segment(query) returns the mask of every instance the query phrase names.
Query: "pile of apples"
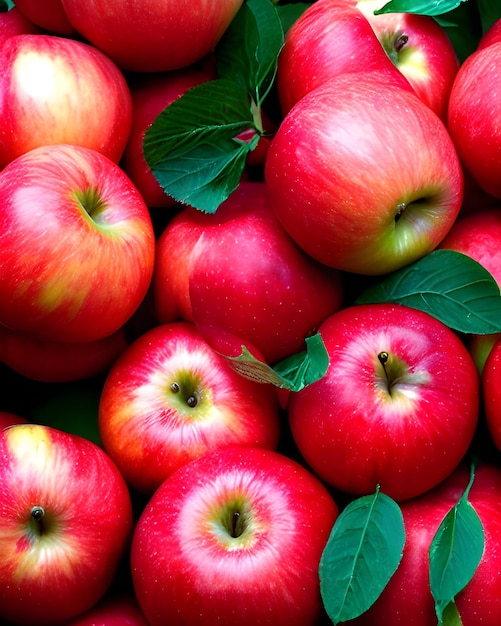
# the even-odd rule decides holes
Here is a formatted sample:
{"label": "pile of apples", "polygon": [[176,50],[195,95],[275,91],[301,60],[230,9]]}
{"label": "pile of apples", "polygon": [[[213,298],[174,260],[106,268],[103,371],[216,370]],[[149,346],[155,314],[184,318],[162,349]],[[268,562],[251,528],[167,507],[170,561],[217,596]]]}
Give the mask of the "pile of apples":
{"label": "pile of apples", "polygon": [[[446,624],[500,626],[501,614],[501,320],[487,331],[465,333],[429,313],[426,275],[418,307],[401,301],[371,301],[360,296],[395,276],[419,275],[419,261],[443,251],[467,257],[495,292],[488,302],[501,305],[501,11],[464,58],[460,58],[446,30],[432,15],[377,11],[384,3],[371,0],[318,0],[306,4],[255,0],[19,0],[0,13],[0,358],[3,383],[0,411],[0,623],[87,626],[239,625],[314,626],[342,623],[385,626]],[[154,162],[146,150],[149,129],[172,107],[203,86],[228,87],[218,73],[218,44],[245,9],[266,17],[273,5],[291,11],[266,97],[252,107],[249,129],[236,125],[229,144],[240,149],[238,185],[228,183],[226,153],[203,160],[215,146],[210,137],[194,145],[198,160],[183,150],[189,133],[174,136],[173,166]],[[375,514],[383,496],[401,516],[405,535],[393,570],[376,582],[394,523]],[[441,523],[452,512],[442,581],[458,566],[456,584],[437,599],[430,564]],[[445,319],[484,317],[445,289]],[[216,210],[203,210],[205,169],[218,181]],[[480,546],[474,567],[453,540],[455,531],[463,543]],[[231,92],[215,104],[224,120],[234,103]],[[352,533],[358,538],[357,558],[342,555]],[[482,526],[460,525],[466,509]],[[178,182],[194,194],[179,198]],[[482,289],[464,279],[463,289]]]}

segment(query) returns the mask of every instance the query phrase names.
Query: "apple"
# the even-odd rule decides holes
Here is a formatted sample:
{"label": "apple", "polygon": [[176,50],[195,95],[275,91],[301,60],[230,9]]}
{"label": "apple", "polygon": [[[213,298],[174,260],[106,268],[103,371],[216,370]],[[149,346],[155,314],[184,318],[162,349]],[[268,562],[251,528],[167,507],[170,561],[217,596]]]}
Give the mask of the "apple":
{"label": "apple", "polygon": [[83,3],[79,0],[61,0],[64,11],[73,28],[92,44],[106,53],[123,69],[136,72],[158,72],[186,67],[200,61],[212,51],[242,5],[242,0],[205,0],[194,5],[190,0],[144,0],[140,5],[134,0],[117,1],[113,0],[93,0]]}
{"label": "apple", "polygon": [[276,451],[254,448],[228,447],[210,452],[180,468],[164,481],[143,509],[134,531],[131,550],[131,566],[136,597],[150,626],[191,624],[234,624],[254,626],[269,624],[276,626],[314,626],[322,614],[318,568],[320,557],[338,513],[337,505],[326,487],[301,465]]}
{"label": "apple", "polygon": [[387,0],[343,0],[349,4],[354,4],[367,18],[384,50],[398,69],[409,82],[417,96],[426,104],[442,119],[446,120],[448,100],[451,88],[460,66],[459,60],[452,43],[445,29],[431,16],[405,12],[394,12],[375,15],[374,11],[387,4]]}
{"label": "apple", "polygon": [[154,327],[133,342],[114,363],[104,382],[99,407],[99,431],[103,446],[119,468],[129,485],[141,492],[151,495],[171,473],[191,460],[216,448],[229,445],[275,449],[278,445],[280,430],[280,415],[277,395],[273,386],[258,383],[236,373],[226,359],[209,346],[192,323],[181,321]]}
{"label": "apple", "polygon": [[188,206],[179,211],[167,225],[157,241],[156,258],[152,288],[158,322],[165,323],[179,319],[192,320],[210,345],[218,345],[221,336],[234,337],[238,346],[248,343],[259,351],[267,362],[272,364],[303,349],[305,337],[311,334],[322,320],[342,304],[343,288],[340,274],[317,263],[301,251],[284,231],[269,204],[264,182],[242,182],[214,214],[206,214]]}
{"label": "apple", "polygon": [[29,20],[45,30],[55,34],[68,35],[75,35],[75,30],[69,22],[63,9],[61,0],[16,0],[15,5],[20,12]]}
{"label": "apple", "polygon": [[15,35],[26,34],[35,34],[41,32],[39,27],[26,18],[20,10],[15,6],[10,9],[11,10],[0,12],[0,47],[9,38]]}
{"label": "apple", "polygon": [[459,156],[464,166],[476,180],[483,190],[495,198],[501,199],[501,180],[499,173],[501,166],[501,142],[499,130],[499,120],[501,116],[501,100],[493,90],[492,86],[498,84],[501,79],[501,41],[479,49],[468,56],[459,69],[451,89],[448,108],[447,127],[456,147]]}
{"label": "apple", "polygon": [[9,328],[45,341],[76,342],[94,341],[112,335],[124,325],[141,303],[150,285],[154,264],[155,242],[151,216],[139,192],[119,166],[97,151],[74,145],[57,144],[36,148],[12,161],[0,174],[0,323]]}
{"label": "apple", "polygon": [[125,329],[121,328],[111,335],[94,341],[84,342],[70,342],[46,341],[34,338],[22,332],[12,330],[0,325],[0,361],[20,375],[31,380],[50,383],[61,383],[80,380],[105,373],[128,345]]}
{"label": "apple", "polygon": [[172,197],[165,193],[154,176],[144,156],[143,142],[146,131],[160,113],[174,101],[181,97],[187,90],[211,78],[209,72],[193,67],[187,69],[153,74],[141,74],[132,76],[128,81],[132,99],[132,123],[128,141],[124,151],[121,166],[139,190],[148,207],[160,208],[171,207],[175,208],[177,204]]}
{"label": "apple", "polygon": [[128,547],[132,530],[132,504],[126,484],[115,465],[100,447],[86,439],[50,427],[33,424],[22,424],[9,427],[0,432],[0,507],[2,522],[0,534],[0,618],[18,624],[54,624],[70,619],[91,608],[104,594],[110,586],[120,561]]}
{"label": "apple", "polygon": [[29,421],[24,417],[16,414],[9,411],[0,411],[0,430],[1,430],[7,427],[21,423],[26,423]]}
{"label": "apple", "polygon": [[[401,505],[406,535],[406,541],[400,565],[377,601],[365,614],[351,622],[355,626],[372,626],[376,624],[390,624],[394,626],[429,626],[437,623],[429,580],[429,550],[431,542],[443,518],[462,496],[469,482],[469,470],[463,463],[447,480],[431,491]],[[462,592],[457,595],[456,603],[462,626],[498,626],[501,621],[501,606],[499,602],[501,591],[501,578],[499,574],[501,567],[501,474],[499,466],[485,463],[476,466],[474,480],[468,498],[478,515],[484,527],[485,541],[484,553],[474,576]]]}
{"label": "apple", "polygon": [[65,623],[65,626],[149,626],[140,609],[137,601],[133,593],[116,592],[114,593],[109,593],[94,606],[83,614]]}
{"label": "apple", "polygon": [[307,93],[332,77],[346,72],[361,71],[383,73],[389,83],[400,86],[405,82],[436,114],[445,119],[448,98],[451,86],[459,67],[457,55],[444,29],[432,18],[428,16],[394,12],[390,14],[374,15],[374,10],[386,4],[386,0],[319,0],[310,5],[286,33],[284,45],[279,58],[277,80],[277,86],[282,110],[284,114]]}
{"label": "apple", "polygon": [[359,496],[374,492],[378,484],[383,492],[399,502],[423,494],[451,474],[468,450],[477,426],[479,410],[479,383],[477,371],[468,350],[452,330],[426,313],[403,305],[379,304],[350,305],[331,315],[319,328],[329,356],[329,369],[320,380],[291,395],[288,406],[288,416],[292,435],[306,463],[320,478],[341,491]]}
{"label": "apple", "polygon": [[68,38],[42,34],[21,34],[9,38],[0,49],[0,168],[4,166],[15,158],[38,146],[62,143],[76,144],[95,149],[116,162],[120,160],[130,132],[132,113],[131,95],[125,77],[116,65],[101,51],[83,42]]}
{"label": "apple", "polygon": [[494,340],[488,353],[485,359],[481,377],[481,384],[485,417],[489,433],[496,448],[501,451],[501,334],[494,335]]}
{"label": "apple", "polygon": [[265,181],[271,206],[285,229],[296,243],[315,259],[328,266],[356,274],[379,275],[394,271],[417,260],[435,248],[450,230],[460,210],[463,194],[463,173],[455,148],[444,124],[417,96],[403,89],[391,88],[366,72],[344,74],[331,79],[302,98],[284,118],[271,143],[265,165]]}

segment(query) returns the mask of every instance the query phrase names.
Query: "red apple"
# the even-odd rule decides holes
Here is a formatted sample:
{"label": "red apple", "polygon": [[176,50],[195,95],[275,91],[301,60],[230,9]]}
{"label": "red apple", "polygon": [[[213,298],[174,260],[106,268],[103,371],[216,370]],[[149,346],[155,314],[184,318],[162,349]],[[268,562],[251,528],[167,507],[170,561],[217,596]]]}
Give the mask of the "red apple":
{"label": "red apple", "polygon": [[65,623],[65,626],[148,626],[135,597],[132,593],[111,593],[106,596],[88,611],[76,618]]}
{"label": "red apple", "polygon": [[475,433],[479,410],[479,384],[477,370],[465,346],[453,331],[427,313],[401,305],[387,304],[350,305],[332,315],[318,328],[329,355],[330,365],[323,378],[291,396],[288,407],[289,422],[294,439],[306,462],[321,478],[333,486],[350,494],[361,495],[372,493],[379,484],[383,492],[399,501],[422,494],[450,475],[464,456]]}
{"label": "red apple", "polygon": [[132,505],[127,487],[116,467],[100,447],[86,439],[46,426],[22,423],[0,431],[0,508],[2,523],[0,534],[0,618],[18,624],[53,624],[70,619],[91,608],[103,595],[110,586],[120,561],[126,550],[132,529]]}
{"label": "red apple", "polygon": [[432,17],[405,13],[374,15],[374,10],[386,4],[386,0],[316,0],[296,21],[286,34],[284,45],[279,58],[277,81],[280,102],[284,115],[307,93],[334,76],[348,72],[366,71],[372,73],[382,73],[390,84],[401,85],[405,83],[439,116],[445,118],[448,97],[453,80],[459,68],[459,62],[452,45],[444,29]]}
{"label": "red apple", "polygon": [[242,4],[242,0],[205,0],[194,5],[190,0],[145,0],[139,4],[133,0],[118,2],[114,0],[93,0],[83,3],[79,0],[61,0],[68,19],[76,31],[115,60],[121,68],[137,72],[158,72],[186,67],[200,60],[212,51]]}
{"label": "red apple", "polygon": [[180,97],[189,89],[211,78],[210,74],[197,68],[190,68],[181,70],[149,75],[140,74],[129,79],[129,83],[132,99],[132,126],[122,160],[121,165],[141,193],[148,207],[175,207],[177,204],[174,199],[166,194],[158,183],[145,159],[143,149],[143,142],[145,133],[148,128],[165,108]]}
{"label": "red apple", "polygon": [[367,18],[384,50],[398,69],[409,82],[417,96],[435,112],[442,120],[446,119],[449,94],[460,64],[452,43],[443,27],[431,16],[407,12],[394,12],[375,15],[374,11],[387,4],[387,0],[343,0],[349,4],[356,6]]}
{"label": "red apple", "polygon": [[34,34],[42,32],[37,26],[25,17],[21,11],[15,6],[10,9],[11,10],[0,12],[0,47],[9,38],[16,35],[25,34]]}
{"label": "red apple", "polygon": [[243,182],[218,209],[215,214],[205,214],[190,207],[181,210],[168,224],[158,240],[153,290],[158,319],[162,324],[181,318],[194,322],[207,340],[213,345],[224,335],[236,337],[239,345],[248,343],[256,348],[270,364],[304,349],[304,340],[325,317],[340,306],[343,294],[340,275],[314,261],[302,252],[287,235],[270,208],[263,182]]}
{"label": "red apple", "polygon": [[501,451],[501,336],[497,335],[485,360],[481,378],[484,410],[487,425],[489,433],[496,448]]}
{"label": "red apple", "polygon": [[109,368],[128,345],[124,329],[121,328],[111,335],[94,341],[84,342],[69,342],[47,341],[34,338],[22,332],[12,330],[0,325],[0,361],[6,365],[12,370],[24,377],[41,382],[60,383],[80,380],[106,372]]}
{"label": "red apple", "polygon": [[501,41],[482,48],[469,55],[459,69],[450,92],[447,122],[447,126],[461,160],[465,167],[472,175],[484,191],[496,198],[501,199],[501,178],[498,174],[501,170],[501,134],[499,130],[499,121],[501,117],[501,98],[492,87],[501,81]]}
{"label": "red apple", "polygon": [[55,145],[37,148],[13,160],[0,174],[0,323],[13,330],[25,332],[41,340],[67,342],[88,342],[110,336],[121,328],[138,307],[148,290],[153,270],[155,247],[154,234],[150,214],[140,194],[119,166],[98,152],[87,148],[71,145]]}
{"label": "red apple", "polygon": [[292,626],[314,626],[322,614],[318,568],[320,557],[338,513],[336,504],[322,483],[296,462],[274,451],[229,447],[208,453],[180,468],[161,485],[144,509],[135,528],[131,552],[132,575],[137,598],[150,625],[221,624]]}
{"label": "red apple", "polygon": [[383,84],[366,72],[345,74],[332,79],[303,97],[284,118],[272,141],[265,165],[265,180],[270,203],[286,231],[313,258],[329,266],[352,273],[376,275],[391,272],[420,258],[435,248],[450,230],[459,212],[463,195],[463,174],[455,148],[443,123],[417,96],[402,89],[395,89]]}
{"label": "red apple", "polygon": [[115,363],[106,377],[99,406],[99,433],[105,449],[118,466],[129,485],[140,491],[151,495],[168,475],[191,460],[216,448],[229,445],[275,449],[279,445],[280,417],[277,395],[273,386],[254,382],[236,373],[224,357],[214,351],[190,322],[176,322],[171,324],[157,326],[136,339]]}
{"label": "red apple", "polygon": [[75,35],[75,30],[69,22],[63,9],[61,0],[16,0],[15,5],[20,12],[29,20],[40,27],[52,33],[64,35]]}
{"label": "red apple", "polygon": [[99,50],[85,43],[68,38],[42,34],[23,34],[9,38],[0,49],[0,167],[4,167],[8,162],[34,148],[43,145],[62,143],[76,144],[95,149],[117,163],[121,157],[130,131],[132,115],[131,97],[125,77],[115,64]]}
{"label": "red apple", "polygon": [[[398,568],[380,597],[367,613],[351,622],[355,626],[389,625],[394,626],[430,626],[437,623],[429,579],[429,550],[431,542],[443,518],[462,496],[469,482],[468,468],[462,465],[443,483],[433,490],[401,505],[406,535],[403,557]],[[466,587],[456,598],[456,604],[463,626],[498,626],[501,622],[501,606],[499,600],[501,592],[501,493],[501,473],[498,466],[481,464],[476,467],[475,476],[468,498],[478,515],[484,527],[485,541],[484,553],[474,576]]]}

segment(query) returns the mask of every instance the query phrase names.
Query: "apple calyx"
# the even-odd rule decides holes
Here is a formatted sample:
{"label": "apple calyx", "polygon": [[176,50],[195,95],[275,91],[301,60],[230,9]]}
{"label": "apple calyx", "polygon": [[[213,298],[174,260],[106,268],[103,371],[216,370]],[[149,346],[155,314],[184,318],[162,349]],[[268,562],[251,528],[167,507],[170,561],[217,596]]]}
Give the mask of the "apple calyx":
{"label": "apple calyx", "polygon": [[192,375],[184,373],[180,373],[176,379],[169,384],[168,389],[177,409],[182,413],[198,407],[203,401],[205,394],[202,394],[201,389],[200,380]]}

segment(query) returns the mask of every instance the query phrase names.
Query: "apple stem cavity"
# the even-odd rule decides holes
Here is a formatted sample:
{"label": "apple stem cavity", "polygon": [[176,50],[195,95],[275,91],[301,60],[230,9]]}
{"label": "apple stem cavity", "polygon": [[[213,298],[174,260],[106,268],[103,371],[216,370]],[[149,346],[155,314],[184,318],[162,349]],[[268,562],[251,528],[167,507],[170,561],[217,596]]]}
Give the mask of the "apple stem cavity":
{"label": "apple stem cavity", "polygon": [[240,517],[240,512],[238,511],[234,511],[232,515],[231,526],[231,528],[230,533],[233,538],[236,538],[240,536],[242,532],[241,523],[239,525]]}
{"label": "apple stem cavity", "polygon": [[405,210],[407,205],[404,203],[399,203],[397,206],[397,210],[395,216],[395,223],[397,223],[399,221],[403,214]]}
{"label": "apple stem cavity", "polygon": [[100,223],[99,217],[106,208],[106,204],[103,200],[102,195],[97,188],[88,187],[86,190],[77,190],[74,192],[74,196],[79,206],[96,224]]}
{"label": "apple stem cavity", "polygon": [[394,47],[396,52],[399,53],[402,49],[407,43],[409,38],[408,35],[401,33],[397,38],[395,42]]}
{"label": "apple stem cavity", "polygon": [[[184,399],[189,408],[195,408],[199,404],[200,400],[200,395],[196,391],[187,393]],[[181,385],[176,381],[170,384],[170,391],[175,394],[179,394],[181,391]]]}

